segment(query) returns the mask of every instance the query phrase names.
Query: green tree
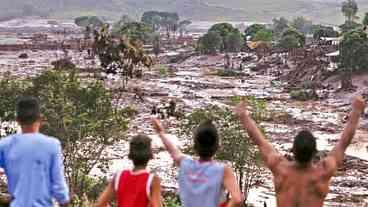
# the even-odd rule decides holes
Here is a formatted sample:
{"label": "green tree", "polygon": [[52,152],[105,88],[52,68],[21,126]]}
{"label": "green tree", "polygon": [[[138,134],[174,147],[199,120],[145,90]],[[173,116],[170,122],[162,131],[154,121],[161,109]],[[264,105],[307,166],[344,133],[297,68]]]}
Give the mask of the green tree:
{"label": "green tree", "polygon": [[237,32],[228,33],[224,40],[225,44],[225,51],[228,52],[240,52],[244,45],[244,39],[240,32],[239,31],[235,31]]}
{"label": "green tree", "polygon": [[23,81],[14,81],[10,74],[5,74],[5,75],[0,81],[0,85],[1,89],[0,93],[2,98],[0,99],[0,103],[2,107],[0,107],[0,124],[1,126],[3,122],[11,121],[15,121],[16,116],[15,111],[15,106],[16,100],[17,98],[15,94],[22,94],[26,85]]}
{"label": "green tree", "polygon": [[273,31],[274,37],[279,38],[281,37],[285,30],[289,29],[290,28],[289,23],[289,22],[286,18],[282,17],[278,19],[273,19]]}
{"label": "green tree", "polygon": [[[191,114],[186,117],[186,119],[180,127],[180,132],[185,136],[190,135],[201,122],[205,120],[211,120],[215,122],[218,129],[221,141],[221,146],[216,155],[215,159],[231,162],[237,175],[239,186],[246,196],[253,185],[256,178],[260,173],[260,164],[261,162],[258,151],[256,148],[247,137],[248,136],[241,127],[239,122],[233,113],[229,108],[221,108],[217,106],[209,106],[205,108],[194,110]],[[266,118],[265,102],[257,100],[253,98],[249,98],[249,102],[253,109],[253,114],[252,115],[258,123]],[[233,102],[235,103],[240,100],[240,97],[234,97]],[[194,151],[189,147],[185,150],[189,152]],[[193,146],[189,142],[188,146]]]}
{"label": "green tree", "polygon": [[216,54],[221,48],[223,44],[222,42],[223,40],[221,36],[217,32],[209,31],[209,32],[199,39],[198,44],[198,48],[197,46],[198,51],[202,54]]}
{"label": "green tree", "polygon": [[345,17],[346,17],[346,21],[351,22],[352,22],[356,19],[356,15],[358,11],[358,6],[355,0],[347,0],[342,3],[342,7],[341,10]]}
{"label": "green tree", "polygon": [[178,30],[179,26],[179,21],[180,19],[178,14],[176,13],[168,12],[150,11],[146,11],[142,16],[141,21],[149,25],[151,25],[152,29],[156,32],[159,27],[163,27],[166,28],[167,36],[169,39],[170,37],[170,32],[175,32]]}
{"label": "green tree", "polygon": [[218,33],[221,37],[222,41],[221,40],[222,46],[221,44],[220,51],[222,52],[226,50],[226,48],[230,48],[231,47],[225,44],[227,44],[226,39],[228,35],[232,33],[236,33],[240,34],[239,30],[233,27],[231,24],[227,23],[220,23],[213,25],[209,30],[209,32],[214,32]]}
{"label": "green tree", "polygon": [[289,29],[283,32],[280,42],[279,40],[279,43],[280,47],[281,47],[288,50],[292,49],[297,48],[303,47],[305,45],[306,39],[304,35],[300,33],[293,29]]}
{"label": "green tree", "polygon": [[263,30],[260,30],[256,33],[252,39],[252,41],[257,41],[268,42],[268,43],[272,41],[273,37],[273,34],[271,30],[265,29],[261,29]]}
{"label": "green tree", "polygon": [[99,17],[95,16],[80,16],[82,17],[78,17],[74,19],[75,24],[79,26],[80,27],[86,28],[87,27],[91,27],[97,29],[95,28],[100,28],[104,25],[104,21],[102,21]]}
{"label": "green tree", "polygon": [[239,31],[230,24],[228,23],[219,23],[214,25],[208,30],[212,32],[216,32],[223,38],[224,38],[230,33],[237,32]]}
{"label": "green tree", "polygon": [[160,27],[162,18],[160,12],[154,11],[147,11],[142,15],[141,22],[143,22],[151,26],[153,30],[153,31],[157,31]]}
{"label": "green tree", "polygon": [[161,26],[165,27],[167,32],[167,37],[170,38],[170,32],[176,32],[178,28],[179,17],[177,13],[165,12],[160,12],[161,20]]}
{"label": "green tree", "polygon": [[358,70],[367,69],[368,61],[368,38],[366,33],[362,30],[352,30],[354,31],[347,32],[344,36],[342,41],[340,44],[340,69],[342,77],[341,79],[342,83],[341,85],[343,90],[348,90],[353,88],[352,80],[351,75],[352,77],[352,72]]}
{"label": "green tree", "polygon": [[252,24],[251,26],[247,27],[245,31],[244,31],[246,39],[248,37],[250,37],[250,39],[253,39],[256,34],[260,31],[262,30],[266,30],[266,26],[261,24]]}
{"label": "green tree", "polygon": [[153,34],[153,31],[150,26],[144,23],[140,22],[130,22],[124,24],[119,28],[115,28],[113,29],[114,33],[114,35],[124,36],[128,38],[133,41],[139,41],[145,43],[151,42]]}
{"label": "green tree", "polygon": [[346,21],[345,23],[339,26],[342,32],[343,33],[344,33],[360,28],[362,25],[353,21]]}
{"label": "green tree", "polygon": [[114,34],[118,34],[121,27],[122,28],[125,24],[135,22],[132,18],[127,15],[123,15],[118,21],[114,23],[112,29]]}
{"label": "green tree", "polygon": [[189,20],[184,20],[180,22],[179,23],[179,28],[180,36],[184,36],[183,35],[185,31],[186,33],[187,27],[191,24],[193,23]]}
{"label": "green tree", "polygon": [[367,14],[366,12],[362,23],[364,26],[368,26],[368,11]]}
{"label": "green tree", "polygon": [[285,35],[287,36],[283,36],[279,42],[279,46],[284,49],[289,50],[297,48],[301,47],[300,46],[299,40],[296,36],[290,35]]}
{"label": "green tree", "polygon": [[129,110],[118,108],[113,104],[113,95],[110,91],[106,89],[101,81],[92,80],[87,82],[82,82],[74,71],[70,73],[55,71],[47,71],[37,77],[21,81],[5,79],[1,80],[0,85],[4,87],[0,92],[2,98],[0,103],[7,103],[1,107],[1,113],[9,116],[2,116],[3,121],[14,121],[14,107],[16,102],[17,96],[26,95],[31,95],[39,98],[44,119],[44,123],[40,132],[56,137],[61,141],[63,149],[66,176],[71,189],[72,194],[81,197],[85,191],[86,182],[88,182],[87,176],[93,168],[98,167],[104,171],[106,163],[102,158],[104,150],[124,137],[124,133],[127,129],[128,119],[130,115]]}
{"label": "green tree", "polygon": [[305,34],[308,34],[312,32],[312,25],[313,25],[312,21],[304,17],[300,16],[301,17],[297,17],[291,22],[291,26],[295,28],[298,32]]}

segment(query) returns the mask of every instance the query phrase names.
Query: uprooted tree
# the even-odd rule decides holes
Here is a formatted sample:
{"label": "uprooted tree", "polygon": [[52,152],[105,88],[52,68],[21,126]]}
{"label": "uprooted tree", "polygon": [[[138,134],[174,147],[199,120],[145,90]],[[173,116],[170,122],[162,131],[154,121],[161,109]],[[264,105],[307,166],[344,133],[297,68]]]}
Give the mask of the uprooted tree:
{"label": "uprooted tree", "polygon": [[[0,112],[3,122],[7,121],[9,122],[14,121],[15,117],[14,111],[17,97],[15,93],[19,96],[24,95],[31,95],[39,98],[44,119],[43,126],[41,132],[51,136],[57,137],[61,141],[64,154],[65,169],[67,180],[70,186],[74,198],[81,198],[83,195],[91,192],[86,192],[91,179],[87,176],[93,168],[98,167],[102,170],[106,169],[107,161],[103,161],[103,151],[109,146],[124,138],[124,133],[127,129],[128,119],[132,114],[130,108],[119,108],[113,104],[113,95],[110,91],[106,89],[101,81],[94,81],[82,82],[74,72],[70,73],[55,71],[51,71],[43,73],[39,76],[32,79],[20,81],[7,78],[0,81],[1,88],[0,93],[1,97],[0,101],[1,107]],[[78,203],[73,203],[73,206],[82,206]],[[79,199],[74,199],[75,202]]]}
{"label": "uprooted tree", "polygon": [[[242,128],[238,120],[233,113],[231,109],[227,108],[223,108],[216,106],[209,106],[202,109],[197,109],[187,116],[180,127],[181,129],[181,133],[185,136],[192,134],[196,127],[205,120],[213,120],[219,131],[221,146],[215,157],[217,159],[230,162],[235,170],[240,188],[245,194],[246,197],[249,191],[255,184],[255,182],[261,171],[260,167],[261,161],[259,153],[254,144],[252,144],[246,133]],[[265,102],[252,98],[248,98],[248,102],[252,107],[252,117],[258,122],[265,119],[267,115],[265,108]],[[232,101],[234,105],[241,100],[241,97],[234,97]],[[190,153],[194,151],[188,146],[186,150]]]}
{"label": "uprooted tree", "polygon": [[130,39],[125,37],[115,38],[113,36],[109,31],[107,27],[103,27],[100,31],[95,31],[93,49],[95,54],[97,54],[100,60],[102,69],[109,73],[116,74],[120,74],[123,80],[123,88],[125,89],[129,79],[134,77],[134,74],[137,74],[137,69],[150,68],[153,64],[152,58],[144,52],[141,41],[139,41]]}

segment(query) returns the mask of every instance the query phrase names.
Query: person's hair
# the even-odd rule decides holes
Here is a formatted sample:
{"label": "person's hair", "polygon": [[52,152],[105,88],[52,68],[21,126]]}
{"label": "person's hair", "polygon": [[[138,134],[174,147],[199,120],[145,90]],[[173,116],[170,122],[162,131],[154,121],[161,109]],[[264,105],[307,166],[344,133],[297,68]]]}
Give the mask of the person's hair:
{"label": "person's hair", "polygon": [[217,151],[219,147],[219,137],[218,132],[212,121],[208,120],[202,122],[195,131],[194,134],[194,148],[195,152],[199,155],[201,159],[208,159],[213,157]]}
{"label": "person's hair", "polygon": [[153,158],[153,156],[151,146],[151,140],[148,136],[144,135],[136,135],[138,136],[134,136],[130,142],[130,146],[128,158],[133,162],[135,166],[146,166],[149,160]]}
{"label": "person's hair", "polygon": [[306,130],[301,130],[297,135],[294,140],[293,146],[293,150],[294,157],[297,162],[301,164],[306,164],[312,161],[314,157],[317,152],[317,148],[316,139],[310,131]]}
{"label": "person's hair", "polygon": [[38,99],[34,97],[29,96],[25,96],[20,98],[19,98],[16,105],[16,118],[18,122],[22,125],[31,125],[39,120],[41,116],[40,108]]}

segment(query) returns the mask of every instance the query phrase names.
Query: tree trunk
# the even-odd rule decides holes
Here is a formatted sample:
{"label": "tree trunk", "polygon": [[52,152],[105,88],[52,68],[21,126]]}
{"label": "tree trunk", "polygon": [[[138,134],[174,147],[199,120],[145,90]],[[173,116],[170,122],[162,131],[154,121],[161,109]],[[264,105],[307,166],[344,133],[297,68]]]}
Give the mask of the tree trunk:
{"label": "tree trunk", "polygon": [[238,171],[239,179],[239,183],[238,181],[239,185],[239,188],[242,189],[243,189],[243,174],[244,174],[242,170],[240,170]]}
{"label": "tree trunk", "polygon": [[341,90],[345,91],[349,91],[355,88],[352,82],[352,76],[351,71],[346,72],[342,73],[341,82]]}

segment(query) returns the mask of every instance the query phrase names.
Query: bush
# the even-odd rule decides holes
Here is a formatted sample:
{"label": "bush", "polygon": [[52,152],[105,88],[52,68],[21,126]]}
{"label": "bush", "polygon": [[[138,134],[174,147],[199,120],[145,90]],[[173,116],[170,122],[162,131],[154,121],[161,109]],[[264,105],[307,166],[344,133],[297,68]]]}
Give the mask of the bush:
{"label": "bush", "polygon": [[179,207],[181,206],[180,201],[177,197],[173,198],[171,197],[167,197],[169,198],[165,198],[165,206],[168,207]]}
{"label": "bush", "polygon": [[228,70],[224,69],[226,70],[217,70],[217,74],[218,76],[227,77],[241,76],[244,75],[240,72],[233,70]]}
{"label": "bush", "polygon": [[78,196],[78,195],[73,196],[72,204],[75,206],[91,206],[87,204],[89,204],[93,201],[96,201],[105,188],[108,184],[107,179],[105,178],[97,178],[86,175],[82,175],[77,179],[79,179],[78,183],[82,184],[78,187],[82,189],[83,189],[83,194]]}
{"label": "bush", "polygon": [[315,92],[314,90],[310,89],[303,89],[299,90],[294,90],[290,92],[290,97],[293,99],[301,101],[313,100],[318,98],[318,96]]}
{"label": "bush", "polygon": [[167,76],[169,72],[169,71],[168,67],[164,65],[160,65],[159,68],[159,74],[162,76]]}
{"label": "bush", "polygon": [[6,79],[0,81],[1,88],[0,92],[1,102],[0,114],[3,122],[9,122],[14,121],[15,115],[14,108],[18,96],[29,95],[39,98],[43,115],[45,119],[41,132],[51,136],[59,138],[63,148],[64,153],[65,173],[72,192],[81,198],[86,192],[85,185],[90,186],[90,180],[85,177],[94,167],[99,167],[102,171],[106,169],[107,161],[102,160],[102,154],[105,149],[120,140],[124,137],[124,133],[127,129],[128,119],[132,114],[130,109],[117,108],[113,103],[113,94],[103,86],[103,82],[97,81],[81,82],[74,71],[70,73],[60,71],[47,71],[37,77],[23,81],[23,82]]}

